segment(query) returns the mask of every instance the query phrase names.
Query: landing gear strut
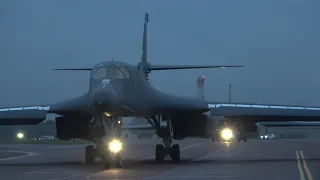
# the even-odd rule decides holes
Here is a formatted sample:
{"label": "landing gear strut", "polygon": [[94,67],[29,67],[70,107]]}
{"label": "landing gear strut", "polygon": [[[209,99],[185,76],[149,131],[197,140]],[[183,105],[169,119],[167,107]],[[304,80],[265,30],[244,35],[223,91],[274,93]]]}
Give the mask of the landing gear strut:
{"label": "landing gear strut", "polygon": [[152,124],[152,122],[148,120],[156,129],[157,133],[158,136],[163,138],[163,144],[157,144],[155,150],[155,160],[158,162],[163,162],[165,158],[170,157],[173,163],[174,162],[180,162],[180,146],[177,144],[173,144],[172,146],[172,137],[173,133],[171,125],[171,121],[170,117],[168,117],[166,126],[164,127],[160,127],[160,122],[161,120],[159,115],[158,118],[154,117],[152,118],[153,122]]}
{"label": "landing gear strut", "polygon": [[239,143],[242,139],[245,143],[247,141],[247,137],[245,131],[244,132],[244,128],[241,124],[238,129],[239,133],[238,139]]}
{"label": "landing gear strut", "polygon": [[94,146],[90,145],[87,145],[89,146],[86,146],[85,151],[85,160],[86,164],[91,164],[95,163],[96,154],[96,150]]}
{"label": "landing gear strut", "polygon": [[240,133],[239,138],[238,136],[238,141],[239,143],[242,139],[245,143],[247,140],[247,136],[243,134],[245,133]]}
{"label": "landing gear strut", "polygon": [[90,129],[90,134],[94,139],[95,147],[92,145],[87,146],[85,150],[85,158],[86,164],[91,164],[95,163],[95,159],[98,158],[102,160],[104,168],[108,169],[111,168],[122,168],[122,160],[121,156],[122,144],[120,140],[121,134],[121,127],[122,123],[121,118],[114,117],[112,116],[108,117],[108,116],[101,115],[95,117],[91,120]]}

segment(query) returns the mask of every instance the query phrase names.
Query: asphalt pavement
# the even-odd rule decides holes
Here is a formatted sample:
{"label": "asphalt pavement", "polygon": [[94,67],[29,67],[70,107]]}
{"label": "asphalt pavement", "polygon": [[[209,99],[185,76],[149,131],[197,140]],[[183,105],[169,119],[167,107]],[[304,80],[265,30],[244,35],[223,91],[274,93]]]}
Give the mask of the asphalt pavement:
{"label": "asphalt pavement", "polygon": [[120,169],[103,170],[101,162],[93,165],[88,165],[84,164],[84,145],[0,145],[0,179],[21,180],[19,179],[32,180],[89,179],[149,179],[153,180],[158,179],[224,179],[231,180],[235,179],[256,180],[277,179],[281,180],[285,179],[296,180],[315,180],[320,179],[319,167],[320,163],[320,141],[308,140],[249,140],[245,143],[212,143],[211,140],[195,139],[187,139],[179,142],[181,149],[181,161],[179,164],[170,162],[170,160],[159,164],[154,161],[154,157],[155,145],[161,141],[157,138],[149,139],[135,139],[130,138],[125,144],[125,150],[123,153],[124,163],[124,167]]}

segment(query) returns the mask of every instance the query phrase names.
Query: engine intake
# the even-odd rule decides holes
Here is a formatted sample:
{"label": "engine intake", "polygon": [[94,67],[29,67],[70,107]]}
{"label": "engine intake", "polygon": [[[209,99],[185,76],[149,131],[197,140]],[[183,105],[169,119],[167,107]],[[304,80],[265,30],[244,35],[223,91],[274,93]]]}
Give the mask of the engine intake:
{"label": "engine intake", "polygon": [[68,140],[77,138],[82,139],[89,139],[89,130],[88,126],[90,119],[90,117],[84,116],[64,116],[62,117],[57,117],[56,120],[56,128],[57,138],[61,140]]}
{"label": "engine intake", "polygon": [[212,133],[214,132],[214,121],[211,117],[201,114],[202,115],[196,114],[198,115],[192,114],[180,114],[178,115],[173,115],[171,118],[172,125],[173,131],[173,138],[179,140],[183,139],[187,137],[191,137],[208,138],[212,137]]}

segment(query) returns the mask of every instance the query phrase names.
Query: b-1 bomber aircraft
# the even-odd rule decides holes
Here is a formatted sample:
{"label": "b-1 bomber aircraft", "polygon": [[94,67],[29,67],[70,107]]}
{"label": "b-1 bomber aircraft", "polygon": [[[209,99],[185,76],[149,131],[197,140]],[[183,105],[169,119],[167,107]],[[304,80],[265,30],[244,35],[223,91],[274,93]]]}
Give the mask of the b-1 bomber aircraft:
{"label": "b-1 bomber aircraft", "polygon": [[[296,118],[310,120],[319,120],[320,114],[320,108],[312,107],[275,106],[267,105],[254,105],[239,103],[235,104],[205,101],[194,98],[176,96],[161,92],[150,85],[148,76],[151,71],[162,70],[208,68],[241,67],[242,66],[174,66],[152,65],[147,62],[147,26],[149,17],[146,12],[145,17],[142,50],[143,50],[141,62],[137,66],[115,61],[108,61],[98,64],[92,68],[55,69],[57,70],[86,71],[91,72],[88,92],[78,97],[49,105],[35,105],[19,107],[8,107],[0,109],[0,125],[35,125],[45,120],[47,114],[51,113],[59,115],[55,120],[57,136],[59,140],[82,139],[91,141],[95,144],[86,146],[85,155],[86,164],[94,163],[97,156],[101,158],[105,168],[122,167],[121,148],[122,150],[121,135],[122,117],[143,117],[156,131],[157,135],[163,139],[163,144],[156,145],[155,157],[156,161],[162,161],[169,156],[173,162],[180,162],[180,148],[178,144],[172,144],[172,139],[181,140],[188,137],[211,138],[219,125],[214,118],[218,116],[225,117],[223,121],[238,128],[241,138],[246,131],[254,130],[255,123],[266,119],[270,121],[288,121]],[[160,126],[161,121],[166,121],[166,126]]]}

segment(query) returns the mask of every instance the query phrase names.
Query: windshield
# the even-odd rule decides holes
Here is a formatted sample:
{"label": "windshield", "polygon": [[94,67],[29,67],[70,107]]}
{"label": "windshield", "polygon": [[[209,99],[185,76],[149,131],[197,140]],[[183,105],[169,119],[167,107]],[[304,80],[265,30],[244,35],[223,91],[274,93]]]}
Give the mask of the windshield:
{"label": "windshield", "polygon": [[101,79],[105,78],[112,79],[128,79],[129,77],[129,73],[125,68],[113,67],[103,67],[96,69],[92,74],[92,78],[95,79]]}

